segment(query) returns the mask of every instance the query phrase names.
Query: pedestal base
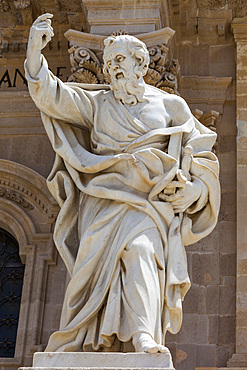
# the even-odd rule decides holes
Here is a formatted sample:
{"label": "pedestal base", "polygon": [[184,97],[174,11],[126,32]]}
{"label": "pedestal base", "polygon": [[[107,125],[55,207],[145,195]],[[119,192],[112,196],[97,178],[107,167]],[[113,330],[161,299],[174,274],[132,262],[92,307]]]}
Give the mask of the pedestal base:
{"label": "pedestal base", "polygon": [[61,352],[49,353],[47,352],[43,353],[39,352],[34,354],[33,367],[23,367],[18,370],[45,370],[70,370],[114,370],[112,369],[121,370],[139,370],[144,369],[161,370],[175,370],[173,366],[171,355],[158,353],[159,354],[137,353],[109,353],[105,352],[103,353],[93,352],[89,353],[85,352],[80,353],[76,352]]}
{"label": "pedestal base", "polygon": [[[219,367],[196,367],[195,370],[229,370],[229,367],[225,368],[227,367],[221,368],[223,367],[217,368]],[[231,370],[247,370],[247,367],[242,368],[244,367],[239,368],[241,367],[233,367],[235,368],[231,368]]]}
{"label": "pedestal base", "polygon": [[229,368],[238,368],[236,367],[243,368],[247,368],[247,354],[233,354],[232,358],[228,361],[227,366]]}

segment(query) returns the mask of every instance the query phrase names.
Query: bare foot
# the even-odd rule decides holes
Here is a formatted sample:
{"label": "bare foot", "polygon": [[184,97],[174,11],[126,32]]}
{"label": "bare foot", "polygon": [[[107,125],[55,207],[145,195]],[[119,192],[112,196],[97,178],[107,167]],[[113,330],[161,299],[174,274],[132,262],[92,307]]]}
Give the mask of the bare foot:
{"label": "bare foot", "polygon": [[169,349],[163,345],[158,344],[160,354],[161,353],[170,353]]}
{"label": "bare foot", "polygon": [[149,334],[140,332],[142,333],[136,333],[133,337],[132,341],[136,352],[159,353],[157,352],[165,353],[169,353],[169,352],[168,348],[162,345],[156,343]]}

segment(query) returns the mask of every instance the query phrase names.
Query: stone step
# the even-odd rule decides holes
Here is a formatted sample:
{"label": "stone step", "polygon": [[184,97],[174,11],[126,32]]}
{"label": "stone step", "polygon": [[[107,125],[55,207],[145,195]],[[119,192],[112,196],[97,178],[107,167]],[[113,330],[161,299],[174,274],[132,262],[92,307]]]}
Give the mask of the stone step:
{"label": "stone step", "polygon": [[220,368],[218,367],[196,367],[195,370],[247,370],[247,367],[240,367],[242,368],[238,367],[226,367],[228,368],[224,367],[225,368],[221,367]]}
{"label": "stone step", "polygon": [[[22,367],[17,370],[45,370],[43,369],[50,370],[147,370],[151,368],[149,367],[120,367],[122,368],[116,367]],[[167,368],[162,368],[162,370],[174,370],[174,368],[169,368],[165,367]],[[151,370],[161,370],[161,367],[156,368],[152,367]]]}

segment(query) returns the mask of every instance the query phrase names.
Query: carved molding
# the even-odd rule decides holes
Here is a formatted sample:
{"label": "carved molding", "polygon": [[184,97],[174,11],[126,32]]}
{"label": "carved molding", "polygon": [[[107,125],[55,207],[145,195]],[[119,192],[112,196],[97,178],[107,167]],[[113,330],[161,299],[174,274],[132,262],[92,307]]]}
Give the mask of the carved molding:
{"label": "carved molding", "polygon": [[212,110],[211,111],[206,113],[201,110],[197,109],[196,109],[192,111],[193,115],[202,123],[207,127],[213,131],[216,132],[216,126],[217,120],[219,116],[219,112]]}
{"label": "carved molding", "polygon": [[[103,75],[103,67],[102,52],[100,53],[103,49],[103,41],[106,36],[85,34],[77,31],[68,30],[65,35],[73,46],[69,50],[70,56],[70,60],[72,67],[72,74],[67,81],[94,84],[109,84],[110,82],[107,77]],[[170,93],[178,94],[178,79],[180,68],[178,60],[173,59],[171,60],[168,59],[169,45],[170,41],[174,34],[173,30],[167,27],[167,28],[157,31],[135,36],[147,44],[150,56],[150,63],[148,71],[144,78],[145,82]],[[119,31],[117,34],[123,33],[125,31]],[[82,45],[84,40],[86,45]]]}
{"label": "carved molding", "polygon": [[[211,130],[215,132],[217,131],[216,126],[217,121],[220,114],[220,113],[214,110],[212,110],[208,112],[203,112],[203,111],[199,109],[195,109],[193,110],[192,111],[193,115],[205,126]],[[213,151],[216,153],[218,144],[217,139],[213,147]]]}
{"label": "carved molding", "polygon": [[[4,185],[8,187],[8,188],[1,187],[0,188],[0,197],[5,197],[5,198],[13,201],[19,204],[24,208],[34,209],[34,206],[30,203],[25,200],[22,196],[15,192],[17,191],[20,192],[24,194],[29,198],[31,198],[33,203],[37,203],[36,204],[37,207],[42,209],[44,213],[48,215],[48,217],[53,217],[55,216],[51,214],[49,209],[45,203],[35,194],[31,191],[29,189],[23,188],[23,184],[22,186],[18,185],[15,183],[7,181],[0,179],[0,185]],[[10,188],[17,189],[15,190],[8,189]],[[23,202],[20,200],[23,199]]]}
{"label": "carved molding", "polygon": [[68,79],[69,82],[77,82],[93,84],[100,84],[109,83],[103,73],[102,64],[92,50],[84,47],[72,46],[69,50],[70,56],[70,60],[72,67],[71,72],[72,70],[72,75]]}
{"label": "carved molding", "polygon": [[1,159],[0,162],[0,199],[6,199],[14,202],[24,208],[28,211],[35,210],[40,213],[46,222],[50,224],[55,220],[59,207],[47,188],[46,181],[43,177],[36,172],[24,166],[17,163]]}
{"label": "carved molding", "polygon": [[49,273],[49,266],[56,264],[57,258],[57,251],[53,243],[52,238],[53,223],[59,208],[56,202],[50,194],[46,186],[46,180],[36,172],[20,164],[1,159],[0,164],[0,225],[14,236],[19,244],[20,256],[25,266],[25,275],[23,283],[22,298],[15,353],[15,358],[0,358],[0,368],[17,368],[25,364],[26,366],[31,364],[33,351],[43,351],[44,347],[41,335],[42,330],[45,305],[44,299]]}
{"label": "carved molding", "polygon": [[223,106],[226,100],[227,96],[227,91],[230,86],[232,82],[232,77],[226,77],[204,76],[183,76],[180,78],[179,91],[181,95],[187,102],[190,106],[192,110],[196,108],[201,105],[206,105],[210,107],[217,107],[217,111],[221,114],[223,113]]}
{"label": "carved molding", "polygon": [[16,9],[24,9],[28,7],[29,6],[30,6],[31,1],[29,0],[14,0],[13,3]]}
{"label": "carved molding", "polygon": [[13,191],[7,190],[9,189],[3,188],[1,186],[0,191],[0,197],[3,197],[10,200],[15,202],[20,205],[24,208],[27,208],[31,210],[35,208],[21,196],[17,193]]}
{"label": "carved molding", "polygon": [[145,82],[149,84],[167,92],[172,93],[178,94],[178,82],[180,67],[178,60],[175,59],[169,60],[167,56],[169,50],[168,46],[164,44],[160,44],[160,45],[148,48],[150,57],[150,62],[147,74],[144,78]]}
{"label": "carved molding", "polygon": [[10,7],[10,5],[8,1],[6,0],[0,0],[0,14],[1,12],[5,12],[9,11]]}

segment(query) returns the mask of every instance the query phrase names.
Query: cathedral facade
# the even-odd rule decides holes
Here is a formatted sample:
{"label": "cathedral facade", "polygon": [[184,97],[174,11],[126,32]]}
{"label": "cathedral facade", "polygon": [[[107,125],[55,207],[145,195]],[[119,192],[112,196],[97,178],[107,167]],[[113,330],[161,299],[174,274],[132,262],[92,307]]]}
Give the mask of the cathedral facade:
{"label": "cathedral facade", "polygon": [[0,369],[16,370],[19,366],[30,366],[34,352],[45,350],[50,335],[59,328],[59,321],[65,289],[69,279],[66,269],[54,245],[52,235],[59,207],[47,189],[46,180],[54,162],[54,154],[43,127],[39,112],[30,98],[24,73],[24,63],[30,26],[39,15],[48,12],[54,14],[53,23],[55,36],[44,51],[52,72],[63,81],[100,84],[109,83],[103,74],[102,62],[103,40],[107,35],[128,33],[137,37],[147,44],[151,60],[145,82],[172,94],[177,94],[185,99],[196,118],[206,126],[217,133],[218,137],[214,150],[220,161],[221,209],[217,227],[206,239],[186,248],[190,277],[192,286],[184,301],[184,313],[182,329],[177,335],[167,335],[166,344],[172,353],[174,365],[177,370],[232,368],[247,368],[247,245],[246,241],[247,197],[246,183],[247,179],[247,3],[242,0],[58,0],[0,0],[0,250]]}

